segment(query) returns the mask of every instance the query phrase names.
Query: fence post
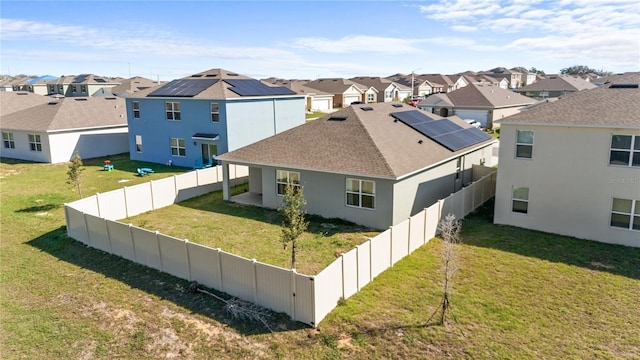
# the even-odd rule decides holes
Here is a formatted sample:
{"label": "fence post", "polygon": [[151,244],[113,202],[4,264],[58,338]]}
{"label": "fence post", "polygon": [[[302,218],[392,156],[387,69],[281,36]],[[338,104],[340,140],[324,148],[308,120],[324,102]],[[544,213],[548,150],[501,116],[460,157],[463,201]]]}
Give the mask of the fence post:
{"label": "fence post", "polygon": [[133,252],[133,257],[136,263],[137,262],[138,262],[136,251],[135,241],[135,237],[133,235],[133,229],[132,231],[133,226],[130,222],[128,225],[129,229],[129,234],[131,239],[131,243]]}
{"label": "fence post", "polygon": [[129,217],[128,210],[128,203],[127,198],[128,200],[127,193],[127,186],[124,186],[123,190],[124,198],[125,216],[126,214],[125,218],[127,218]]}
{"label": "fence post", "polygon": [[252,259],[252,263],[253,287],[253,302],[257,304],[258,302],[258,293],[257,274],[256,263],[256,259]]}
{"label": "fence post", "polygon": [[185,254],[187,267],[187,271],[188,281],[190,282],[192,281],[192,277],[190,259],[189,245],[188,247],[189,240],[188,239],[184,239],[185,250]]}
{"label": "fence post", "polygon": [[178,195],[177,182],[177,175],[175,175],[173,176],[174,186],[174,200],[173,202],[174,204],[176,200]]}
{"label": "fence post", "polygon": [[160,263],[160,270],[163,271],[164,271],[162,253],[159,240],[159,231],[155,231],[155,237],[157,249],[159,255]]}
{"label": "fence post", "polygon": [[71,229],[68,210],[68,203],[64,203],[63,205],[64,207],[65,219],[67,236],[71,237],[70,236],[70,229]]}
{"label": "fence post", "polygon": [[91,246],[91,239],[89,227],[87,221],[87,214],[85,213],[83,213],[84,224],[85,226],[87,237],[87,242],[85,245]]}
{"label": "fence post", "polygon": [[105,228],[107,237],[109,244],[109,250],[110,254],[113,254],[113,249],[112,244],[111,237],[107,220],[106,218],[103,218],[105,224]]}
{"label": "fence post", "polygon": [[152,210],[155,210],[154,195],[154,189],[153,191],[154,184],[154,180],[151,180],[149,185],[150,187],[151,206]]}
{"label": "fence post", "polygon": [[95,194],[96,200],[98,215],[98,217],[101,217],[101,210],[99,197],[100,193],[98,192]]}
{"label": "fence post", "polygon": [[341,265],[341,272],[342,290],[342,297],[345,298],[345,279],[344,260],[344,254],[342,254],[340,255]]}
{"label": "fence post", "polygon": [[427,235],[428,217],[428,213],[427,208],[423,208],[424,216],[424,223],[423,228],[424,226],[423,235],[423,245],[427,243]]}
{"label": "fence post", "polygon": [[409,217],[408,220],[408,230],[407,247],[407,253],[408,255],[411,254],[411,217]]}
{"label": "fence post", "polygon": [[478,206],[477,207],[475,199],[476,197],[476,190],[479,181],[477,181],[472,184],[472,211],[474,211],[476,210]]}
{"label": "fence post", "polygon": [[219,277],[220,291],[224,292],[223,273],[222,274],[223,268],[221,262],[221,255],[220,257],[221,248],[217,248],[216,250],[217,250],[216,254],[217,254],[218,271]]}
{"label": "fence post", "polygon": [[290,312],[292,315],[292,319],[297,321],[296,316],[296,310],[295,312],[296,306],[296,275],[297,273],[295,269],[290,269],[291,278],[290,290],[291,288],[291,293],[290,300],[291,298],[290,307]]}
{"label": "fence post", "polygon": [[393,263],[393,226],[391,226],[389,227],[390,231],[390,244],[389,259],[388,268],[392,267]]}

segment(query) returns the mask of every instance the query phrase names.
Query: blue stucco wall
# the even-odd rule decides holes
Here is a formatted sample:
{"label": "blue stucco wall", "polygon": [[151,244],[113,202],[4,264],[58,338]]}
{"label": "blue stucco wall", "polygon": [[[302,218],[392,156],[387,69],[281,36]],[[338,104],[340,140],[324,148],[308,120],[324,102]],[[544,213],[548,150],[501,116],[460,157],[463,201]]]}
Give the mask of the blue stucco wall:
{"label": "blue stucco wall", "polygon": [[[192,136],[197,133],[219,134],[219,140],[215,141],[219,155],[273,135],[277,133],[305,123],[304,96],[286,98],[269,98],[230,100],[197,99],[183,98],[130,98],[126,99],[129,131],[130,156],[132,160],[146,161],[163,164],[170,160],[177,166],[191,167],[202,155],[200,140],[192,140]],[[181,121],[166,120],[165,103],[170,101],[180,102]],[[180,138],[185,140],[185,157],[171,155],[170,138]],[[212,102],[219,103],[220,122],[212,122],[210,108]],[[133,101],[139,101],[140,119],[133,119]],[[136,152],[136,135],[142,135],[142,152]]]}

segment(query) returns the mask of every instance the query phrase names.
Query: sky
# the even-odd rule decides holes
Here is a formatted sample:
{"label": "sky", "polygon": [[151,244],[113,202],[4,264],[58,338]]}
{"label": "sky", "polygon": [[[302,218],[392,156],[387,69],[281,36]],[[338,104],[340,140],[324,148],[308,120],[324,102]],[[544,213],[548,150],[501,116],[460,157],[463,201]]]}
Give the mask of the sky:
{"label": "sky", "polygon": [[412,74],[435,73],[452,74],[469,70],[480,71],[500,67],[534,67],[549,74],[574,65],[584,65],[594,69],[615,72],[640,71],[640,0],[478,0],[380,1],[60,1],[21,1],[1,0],[0,5],[0,74],[54,75],[55,76],[86,74],[117,77],[143,76],[155,80],[169,81],[214,68],[221,68],[258,79],[273,77],[292,79],[312,79],[333,77],[378,76],[385,77],[397,73]]}

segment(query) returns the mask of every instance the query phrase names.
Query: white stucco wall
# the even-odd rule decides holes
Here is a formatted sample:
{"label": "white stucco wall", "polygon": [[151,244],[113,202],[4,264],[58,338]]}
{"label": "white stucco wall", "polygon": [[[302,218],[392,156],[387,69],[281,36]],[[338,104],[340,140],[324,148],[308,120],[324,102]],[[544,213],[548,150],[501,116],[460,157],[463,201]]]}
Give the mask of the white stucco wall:
{"label": "white stucco wall", "polygon": [[75,152],[77,151],[82,159],[86,159],[118,154],[129,152],[128,137],[128,131],[126,126],[121,127],[86,131],[80,131],[53,133],[49,133],[49,140],[51,151],[51,163],[65,162],[70,160]]}
{"label": "white stucco wall", "polygon": [[[612,134],[640,135],[640,129],[631,129],[543,126],[521,126],[502,124],[496,194],[494,222],[585,239],[640,247],[640,231],[627,230],[610,226],[610,217],[613,198],[640,200],[640,170],[636,167],[617,166],[609,165],[610,146]],[[534,130],[534,145],[532,159],[515,159],[515,142],[516,130]],[[512,187],[529,187],[528,214],[511,212]]]}
{"label": "white stucco wall", "polygon": [[[50,150],[49,139],[46,133],[42,132],[29,132],[9,130],[3,130],[1,131],[6,132],[13,133],[14,138],[15,148],[13,149],[4,148],[4,144],[1,144],[0,152],[3,157],[46,163],[50,162]],[[40,136],[42,147],[42,151],[33,151],[30,149],[29,134],[36,134]]]}

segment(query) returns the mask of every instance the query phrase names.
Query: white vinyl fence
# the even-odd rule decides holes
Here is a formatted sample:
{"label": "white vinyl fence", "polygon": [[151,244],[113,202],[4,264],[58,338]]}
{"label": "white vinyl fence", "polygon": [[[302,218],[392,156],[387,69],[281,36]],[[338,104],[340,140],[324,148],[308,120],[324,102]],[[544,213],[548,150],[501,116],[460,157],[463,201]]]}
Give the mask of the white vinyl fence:
{"label": "white vinyl fence", "polygon": [[[281,268],[238,256],[233,254],[116,221],[221,189],[222,183],[222,167],[213,167],[91,196],[65,205],[68,236],[87,245],[189,281],[195,281],[203,285],[288,315],[293,319],[315,327],[337,304],[340,298],[347,298],[355,294],[378,275],[434,237],[441,217],[451,212],[460,220],[495,195],[496,172],[489,173],[468,186],[431,206],[342,255],[316,276],[300,274],[294,270]],[[231,165],[230,177],[235,183],[246,182],[248,175],[248,167]]]}

